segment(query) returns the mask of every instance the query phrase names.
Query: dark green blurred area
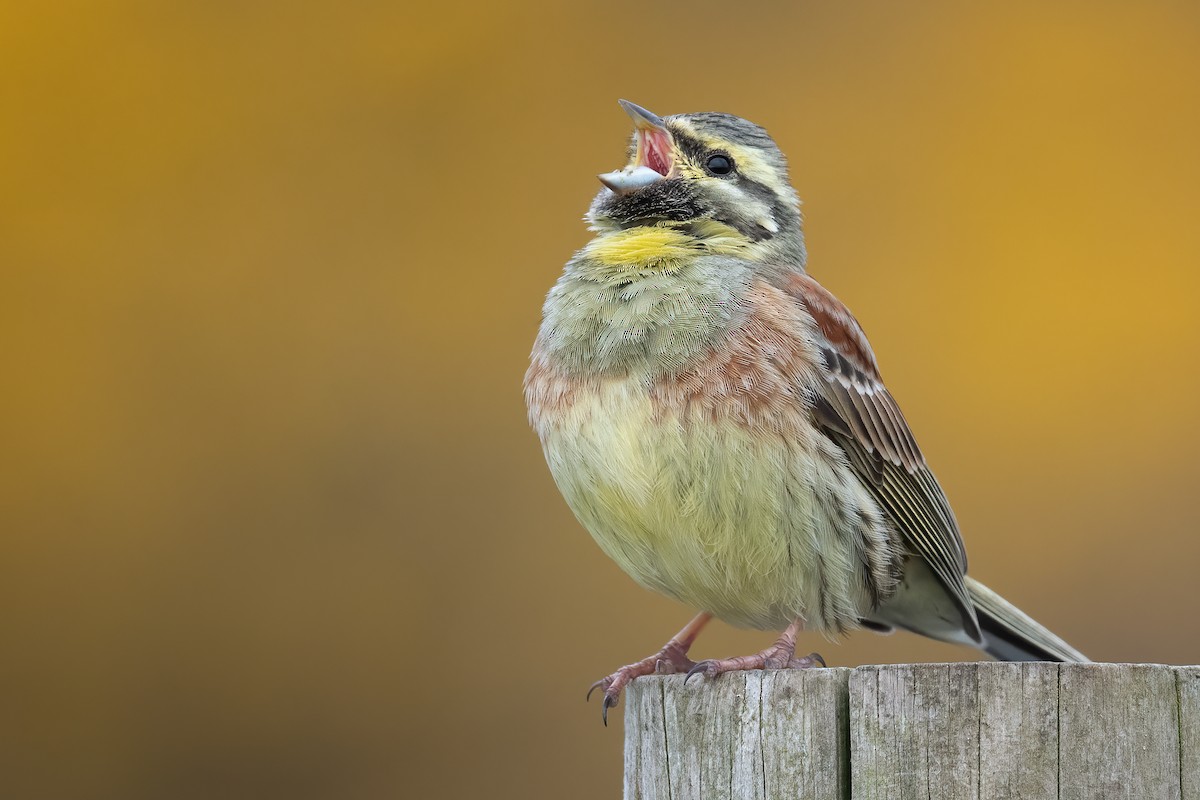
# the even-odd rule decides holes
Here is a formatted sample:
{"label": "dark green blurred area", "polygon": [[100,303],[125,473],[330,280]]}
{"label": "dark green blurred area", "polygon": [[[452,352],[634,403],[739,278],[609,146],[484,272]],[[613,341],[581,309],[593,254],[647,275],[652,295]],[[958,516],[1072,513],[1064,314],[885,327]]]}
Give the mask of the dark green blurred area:
{"label": "dark green blurred area", "polygon": [[[590,681],[658,647],[692,612],[635,587],[593,545],[559,499],[525,419],[519,386],[545,291],[587,234],[579,219],[597,188],[593,175],[620,165],[629,126],[614,100],[625,96],[660,113],[723,109],[767,125],[789,156],[806,211],[812,272],[855,310],[963,525],[974,573],[1098,660],[1200,663],[1200,617],[1195,593],[1200,265],[1200,8],[1164,0],[1150,3],[824,4],[541,4],[89,3],[0,7],[0,356],[5,378],[0,396],[0,769],[6,798],[148,798],[617,797],[622,737],[581,700]],[[973,658],[970,652],[909,637],[859,633],[844,643],[810,642],[833,664]],[[715,657],[759,650],[773,635],[713,628],[696,650]]]}

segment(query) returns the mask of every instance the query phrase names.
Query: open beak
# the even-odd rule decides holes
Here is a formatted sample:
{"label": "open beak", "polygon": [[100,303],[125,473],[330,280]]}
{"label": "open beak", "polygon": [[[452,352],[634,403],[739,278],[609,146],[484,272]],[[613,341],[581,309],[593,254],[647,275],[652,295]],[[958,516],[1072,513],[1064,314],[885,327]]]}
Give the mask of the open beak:
{"label": "open beak", "polygon": [[620,195],[625,195],[650,185],[668,176],[673,166],[673,147],[670,134],[661,118],[640,106],[622,99],[619,103],[633,121],[637,138],[637,151],[634,163],[622,170],[598,175],[599,180],[612,191]]}

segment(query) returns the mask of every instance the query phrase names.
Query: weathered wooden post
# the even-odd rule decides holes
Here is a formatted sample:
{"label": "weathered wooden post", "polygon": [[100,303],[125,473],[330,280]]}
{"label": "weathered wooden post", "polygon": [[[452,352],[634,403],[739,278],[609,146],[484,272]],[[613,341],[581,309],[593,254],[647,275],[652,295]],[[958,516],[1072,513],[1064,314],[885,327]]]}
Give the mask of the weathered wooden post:
{"label": "weathered wooden post", "polygon": [[718,800],[722,798],[764,800],[960,800],[1096,800],[1115,797],[1151,800],[1200,800],[1200,668],[1129,664],[1009,664],[989,663],[876,666],[848,669],[736,673],[685,686],[681,676],[641,678],[631,685],[626,702],[625,791],[626,800]]}

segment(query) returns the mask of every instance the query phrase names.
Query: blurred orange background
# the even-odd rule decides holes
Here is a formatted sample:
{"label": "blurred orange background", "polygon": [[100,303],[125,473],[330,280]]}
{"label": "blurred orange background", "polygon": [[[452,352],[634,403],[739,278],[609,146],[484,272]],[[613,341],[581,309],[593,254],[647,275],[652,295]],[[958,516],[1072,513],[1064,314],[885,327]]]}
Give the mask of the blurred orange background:
{"label": "blurred orange background", "polygon": [[[1200,434],[1200,5],[1162,3],[725,3],[435,4],[254,2],[6,4],[0,10],[0,342],[5,376],[0,401],[0,642],[0,764],[5,796],[28,798],[173,798],[616,797],[621,789],[621,726],[605,730],[582,694],[592,680],[658,647],[692,612],[637,587],[595,548],[558,497],[525,419],[520,384],[545,292],[587,233],[579,219],[598,187],[593,175],[620,166],[630,125],[614,101],[624,96],[660,113],[726,110],[767,125],[789,156],[806,211],[811,272],[855,310],[961,520],[976,574],[1098,660],[1200,663],[1196,504]],[[840,644],[811,640],[833,665],[974,658],[971,652],[918,639],[860,633]],[[696,647],[704,657],[748,653],[773,637],[714,625]]]}

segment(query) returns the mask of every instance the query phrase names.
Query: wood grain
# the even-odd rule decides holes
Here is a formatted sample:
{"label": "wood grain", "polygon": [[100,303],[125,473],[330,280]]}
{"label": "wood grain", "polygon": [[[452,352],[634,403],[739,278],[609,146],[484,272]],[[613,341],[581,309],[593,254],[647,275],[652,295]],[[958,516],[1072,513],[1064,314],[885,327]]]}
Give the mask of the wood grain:
{"label": "wood grain", "polygon": [[865,667],[854,670],[850,682],[851,761],[853,797],[875,800],[958,798],[974,800],[979,797],[979,700],[975,667],[942,664]]}
{"label": "wood grain", "polygon": [[1178,689],[1180,708],[1180,754],[1181,758],[1180,773],[1182,800],[1200,800],[1200,667],[1180,667],[1175,670]]}
{"label": "wood grain", "polygon": [[1177,800],[1181,797],[1178,690],[1174,668],[1158,665],[1112,664],[1076,664],[1060,666],[1059,754],[1060,796],[1063,800],[1107,800],[1111,798],[1154,798],[1158,800]]}
{"label": "wood grain", "polygon": [[673,800],[767,800],[838,800],[848,798],[847,725],[847,669],[732,673],[710,681],[695,679],[686,686],[681,676],[638,678],[627,691],[625,797],[632,799],[669,797]]}
{"label": "wood grain", "polygon": [[1200,668],[1136,664],[989,663],[894,665],[843,669],[734,673],[684,686],[682,676],[640,678],[627,690],[625,798],[788,800],[805,797],[826,800],[1092,800],[1147,797],[1156,800],[1200,800]]}

